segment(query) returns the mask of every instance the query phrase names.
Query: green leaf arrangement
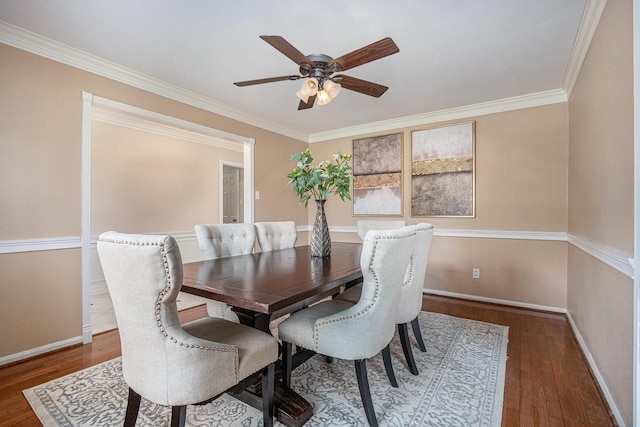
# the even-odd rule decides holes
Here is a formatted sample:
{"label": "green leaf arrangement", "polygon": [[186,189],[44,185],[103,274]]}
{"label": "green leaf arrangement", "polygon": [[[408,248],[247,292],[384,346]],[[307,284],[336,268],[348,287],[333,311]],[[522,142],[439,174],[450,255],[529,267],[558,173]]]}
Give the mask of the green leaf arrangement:
{"label": "green leaf arrangement", "polygon": [[350,154],[342,154],[340,151],[332,156],[332,160],[321,162],[313,166],[313,158],[309,149],[291,155],[289,159],[297,161],[297,165],[286,176],[290,179],[289,183],[299,199],[299,203],[307,206],[308,202],[312,197],[315,200],[327,200],[331,194],[339,195],[342,200],[351,200],[350,189],[350,183],[353,178],[352,171],[352,167],[348,164],[352,157]]}

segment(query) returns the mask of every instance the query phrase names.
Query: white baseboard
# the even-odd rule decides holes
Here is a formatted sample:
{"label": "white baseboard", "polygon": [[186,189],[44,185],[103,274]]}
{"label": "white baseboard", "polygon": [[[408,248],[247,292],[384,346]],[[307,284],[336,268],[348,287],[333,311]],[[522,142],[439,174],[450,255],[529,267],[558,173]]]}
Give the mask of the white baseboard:
{"label": "white baseboard", "polygon": [[1,357],[0,358],[0,366],[37,356],[74,345],[83,343],[83,338],[80,336],[56,342],[21,352]]}
{"label": "white baseboard", "polygon": [[423,293],[468,300],[484,302],[530,309],[537,310],[561,313],[568,313],[565,308],[526,303],[508,300],[484,297],[473,295],[426,289],[423,289]]}
{"label": "white baseboard", "polygon": [[581,350],[601,390],[603,395],[607,402],[611,411],[620,427],[624,427],[626,426],[611,394],[602,376],[599,371],[595,362],[589,351],[587,346],[574,321],[570,313],[567,311],[567,318]]}

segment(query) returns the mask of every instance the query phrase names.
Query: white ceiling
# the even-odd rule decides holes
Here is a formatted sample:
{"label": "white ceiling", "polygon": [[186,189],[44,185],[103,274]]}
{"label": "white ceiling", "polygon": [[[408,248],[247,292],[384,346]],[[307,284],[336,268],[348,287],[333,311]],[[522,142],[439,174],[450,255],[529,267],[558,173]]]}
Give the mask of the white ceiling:
{"label": "white ceiling", "polygon": [[[187,90],[256,119],[296,133],[308,135],[541,92],[563,89],[563,84],[587,0],[325,0],[321,2],[235,0],[231,1],[197,0],[184,1],[156,0],[0,0],[0,20],[153,78]],[[391,37],[400,49],[400,53],[348,70],[345,74],[387,86],[389,90],[379,99],[344,89],[331,104],[297,111],[299,81],[285,81],[238,88],[232,82],[298,73],[296,64],[261,39],[259,35],[280,35],[304,54],[323,53],[335,58],[386,37]]]}

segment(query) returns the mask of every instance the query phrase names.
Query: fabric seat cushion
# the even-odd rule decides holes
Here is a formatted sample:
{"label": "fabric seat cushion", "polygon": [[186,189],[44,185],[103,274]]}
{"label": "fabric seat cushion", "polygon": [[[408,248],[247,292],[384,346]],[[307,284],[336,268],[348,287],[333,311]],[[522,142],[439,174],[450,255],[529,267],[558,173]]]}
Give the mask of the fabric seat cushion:
{"label": "fabric seat cushion", "polygon": [[278,342],[273,336],[256,329],[219,318],[207,317],[183,325],[183,329],[188,333],[199,338],[234,346],[238,348],[238,378],[244,378],[262,369],[278,358]]}
{"label": "fabric seat cushion", "polygon": [[349,301],[347,302],[357,303],[360,299],[361,294],[362,290],[362,284],[357,285],[353,286],[341,293],[336,297],[336,300]]}
{"label": "fabric seat cushion", "polygon": [[[317,319],[331,315],[345,310],[353,306],[351,302],[335,300],[328,300],[314,305],[294,313],[280,324],[278,328],[278,335],[281,340],[289,342],[293,342],[304,348],[315,351],[317,350],[316,343],[314,337],[314,327]],[[328,353],[327,356],[333,356]]]}

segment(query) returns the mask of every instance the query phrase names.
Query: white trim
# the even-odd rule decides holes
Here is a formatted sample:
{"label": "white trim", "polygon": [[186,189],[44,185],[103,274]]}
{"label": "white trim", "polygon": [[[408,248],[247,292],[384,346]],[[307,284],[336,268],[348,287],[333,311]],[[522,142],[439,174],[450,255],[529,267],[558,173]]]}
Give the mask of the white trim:
{"label": "white trim", "polygon": [[556,241],[567,241],[567,235],[563,232],[550,232],[528,231],[496,230],[474,230],[452,229],[442,229],[434,228],[434,236],[447,237],[474,238],[504,239],[527,240]]}
{"label": "white trim", "polygon": [[620,427],[625,427],[625,424],[621,415],[615,403],[615,401],[608,388],[604,379],[598,369],[596,363],[588,349],[587,345],[579,331],[575,322],[569,311],[566,315],[572,330],[588,364],[608,404],[611,411]]}
{"label": "white trim", "polygon": [[[640,43],[637,42],[640,38],[640,0],[633,0],[633,70],[634,92],[634,176],[634,248],[635,258],[633,262],[634,271],[640,271],[640,146]],[[636,420],[634,425],[640,425],[640,404],[640,278],[640,274],[634,274],[633,311],[633,419]]]}
{"label": "white trim", "polygon": [[73,236],[71,237],[48,238],[34,239],[8,240],[0,241],[0,254],[6,254],[28,252],[43,251],[67,249],[81,248],[81,236]]}
{"label": "white trim", "polygon": [[82,125],[81,148],[81,212],[82,250],[81,257],[82,269],[81,273],[82,281],[82,335],[84,344],[92,342],[91,294],[91,240],[90,236],[91,226],[91,138],[92,104],[96,99],[93,94],[83,91],[82,96]]}
{"label": "white trim", "polygon": [[568,242],[592,256],[605,263],[611,267],[626,275],[633,280],[634,276],[634,261],[631,256],[623,252],[611,248],[596,242],[594,242],[584,238],[572,235],[568,235]]}
{"label": "white trim", "polygon": [[254,223],[254,189],[255,185],[254,181],[255,171],[255,138],[249,138],[249,140],[244,143],[244,156],[243,160],[244,170],[244,223]]}
{"label": "white trim", "polygon": [[73,345],[82,344],[82,337],[79,336],[64,340],[52,343],[39,347],[34,348],[21,352],[0,357],[0,366],[16,362],[58,350],[66,348]]}
{"label": "white trim", "polygon": [[350,127],[315,133],[309,135],[309,144],[323,141],[391,130],[418,126],[452,120],[466,119],[472,117],[546,105],[565,102],[569,99],[563,89],[557,89],[529,94],[443,110],[408,116]]}
{"label": "white trim", "polygon": [[503,305],[518,307],[535,310],[539,310],[566,314],[568,312],[565,308],[549,306],[519,302],[515,301],[491,298],[487,297],[443,291],[428,289],[423,289],[423,294],[430,294],[468,300],[475,301],[485,302]]}
{"label": "white trim", "polygon": [[607,0],[588,0],[584,10],[581,22],[576,39],[574,43],[563,81],[563,87],[569,99],[571,95],[592,40],[607,2]]}
{"label": "white trim", "polygon": [[194,143],[202,144],[231,151],[242,152],[244,148],[235,141],[232,142],[213,135],[201,126],[187,122],[188,125],[178,119],[164,120],[166,122],[171,122],[175,123],[171,125],[145,119],[120,111],[113,111],[106,109],[94,109],[92,116],[92,120],[155,134]]}

